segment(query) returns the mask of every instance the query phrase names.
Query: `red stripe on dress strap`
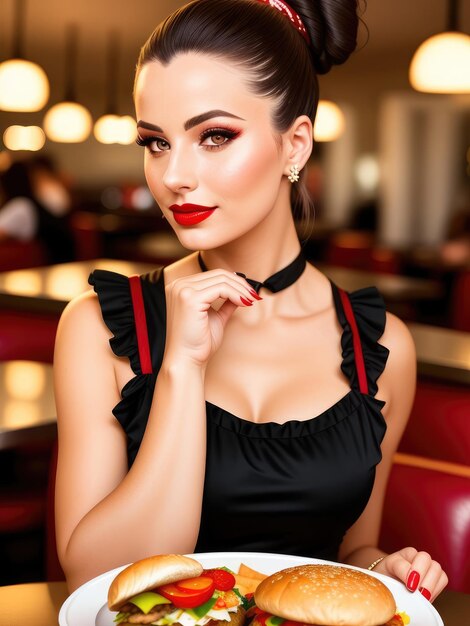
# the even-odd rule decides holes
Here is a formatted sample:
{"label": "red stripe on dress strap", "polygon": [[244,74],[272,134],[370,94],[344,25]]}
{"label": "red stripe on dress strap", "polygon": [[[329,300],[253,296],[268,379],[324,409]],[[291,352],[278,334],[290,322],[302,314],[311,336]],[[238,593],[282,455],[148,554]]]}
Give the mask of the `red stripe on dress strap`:
{"label": "red stripe on dress strap", "polygon": [[340,295],[345,315],[351,329],[353,337],[354,356],[359,385],[360,392],[367,395],[369,392],[365,365],[360,337],[355,317],[348,294],[340,288],[338,288]]}
{"label": "red stripe on dress strap", "polygon": [[138,275],[129,276],[130,289],[134,313],[136,331],[138,347],[141,369],[143,374],[152,374],[152,365],[151,360],[146,316],[143,298],[141,281]]}

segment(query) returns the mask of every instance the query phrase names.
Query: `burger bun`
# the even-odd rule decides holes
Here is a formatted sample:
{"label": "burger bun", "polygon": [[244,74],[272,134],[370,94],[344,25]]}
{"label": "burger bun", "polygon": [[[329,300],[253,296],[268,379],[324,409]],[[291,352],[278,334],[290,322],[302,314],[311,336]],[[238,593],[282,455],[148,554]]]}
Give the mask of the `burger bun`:
{"label": "burger bun", "polygon": [[257,607],[263,611],[279,617],[317,626],[377,626],[385,624],[396,614],[396,605],[392,593],[379,579],[360,571],[340,566],[317,564],[319,565],[305,565],[288,568],[274,574],[262,581],[256,590],[254,596]]}
{"label": "burger bun", "polygon": [[130,599],[140,593],[151,590],[163,585],[189,578],[200,576],[203,571],[203,566],[197,561],[191,558],[174,554],[166,554],[148,557],[131,564],[119,573],[111,583],[108,593],[108,606],[111,611],[116,611]]}

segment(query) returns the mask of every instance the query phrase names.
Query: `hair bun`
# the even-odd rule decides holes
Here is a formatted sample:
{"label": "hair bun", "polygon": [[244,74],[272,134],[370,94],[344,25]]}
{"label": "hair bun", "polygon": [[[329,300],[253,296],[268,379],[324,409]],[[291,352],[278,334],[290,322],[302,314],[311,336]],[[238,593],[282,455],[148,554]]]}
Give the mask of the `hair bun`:
{"label": "hair bun", "polygon": [[289,4],[299,13],[311,39],[311,50],[313,64],[318,75],[328,73],[333,65],[340,65],[346,61],[357,46],[357,36],[359,19],[358,14],[358,0],[288,0]]}

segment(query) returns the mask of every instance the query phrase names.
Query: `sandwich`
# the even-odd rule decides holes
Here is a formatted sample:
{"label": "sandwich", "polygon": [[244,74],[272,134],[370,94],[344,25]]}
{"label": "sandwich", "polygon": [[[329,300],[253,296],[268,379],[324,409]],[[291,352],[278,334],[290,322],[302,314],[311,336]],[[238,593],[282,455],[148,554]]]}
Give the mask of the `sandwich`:
{"label": "sandwich", "polygon": [[387,587],[378,579],[360,571],[340,566],[326,565],[304,565],[285,569],[268,577],[260,583],[254,594],[254,605],[248,612],[248,616],[253,617],[251,626],[402,626],[409,622],[398,613],[393,595]]}
{"label": "sandwich", "polygon": [[108,593],[108,606],[111,611],[119,611],[113,622],[121,626],[130,626],[136,624],[150,624],[155,626],[243,626],[245,612],[243,606],[244,598],[235,587],[236,581],[232,572],[226,568],[204,570],[199,561],[181,555],[169,554],[149,557],[133,563],[120,572],[111,583]]}

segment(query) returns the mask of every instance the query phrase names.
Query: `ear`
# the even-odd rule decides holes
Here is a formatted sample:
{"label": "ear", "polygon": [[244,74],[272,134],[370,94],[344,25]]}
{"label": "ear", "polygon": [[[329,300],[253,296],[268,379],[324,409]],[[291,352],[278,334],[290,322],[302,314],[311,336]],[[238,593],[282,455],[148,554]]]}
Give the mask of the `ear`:
{"label": "ear", "polygon": [[313,129],[311,120],[308,116],[302,115],[297,118],[286,133],[284,133],[284,144],[286,160],[285,167],[285,175],[289,175],[290,169],[293,165],[298,165],[300,171],[304,166],[310,157],[313,147]]}

